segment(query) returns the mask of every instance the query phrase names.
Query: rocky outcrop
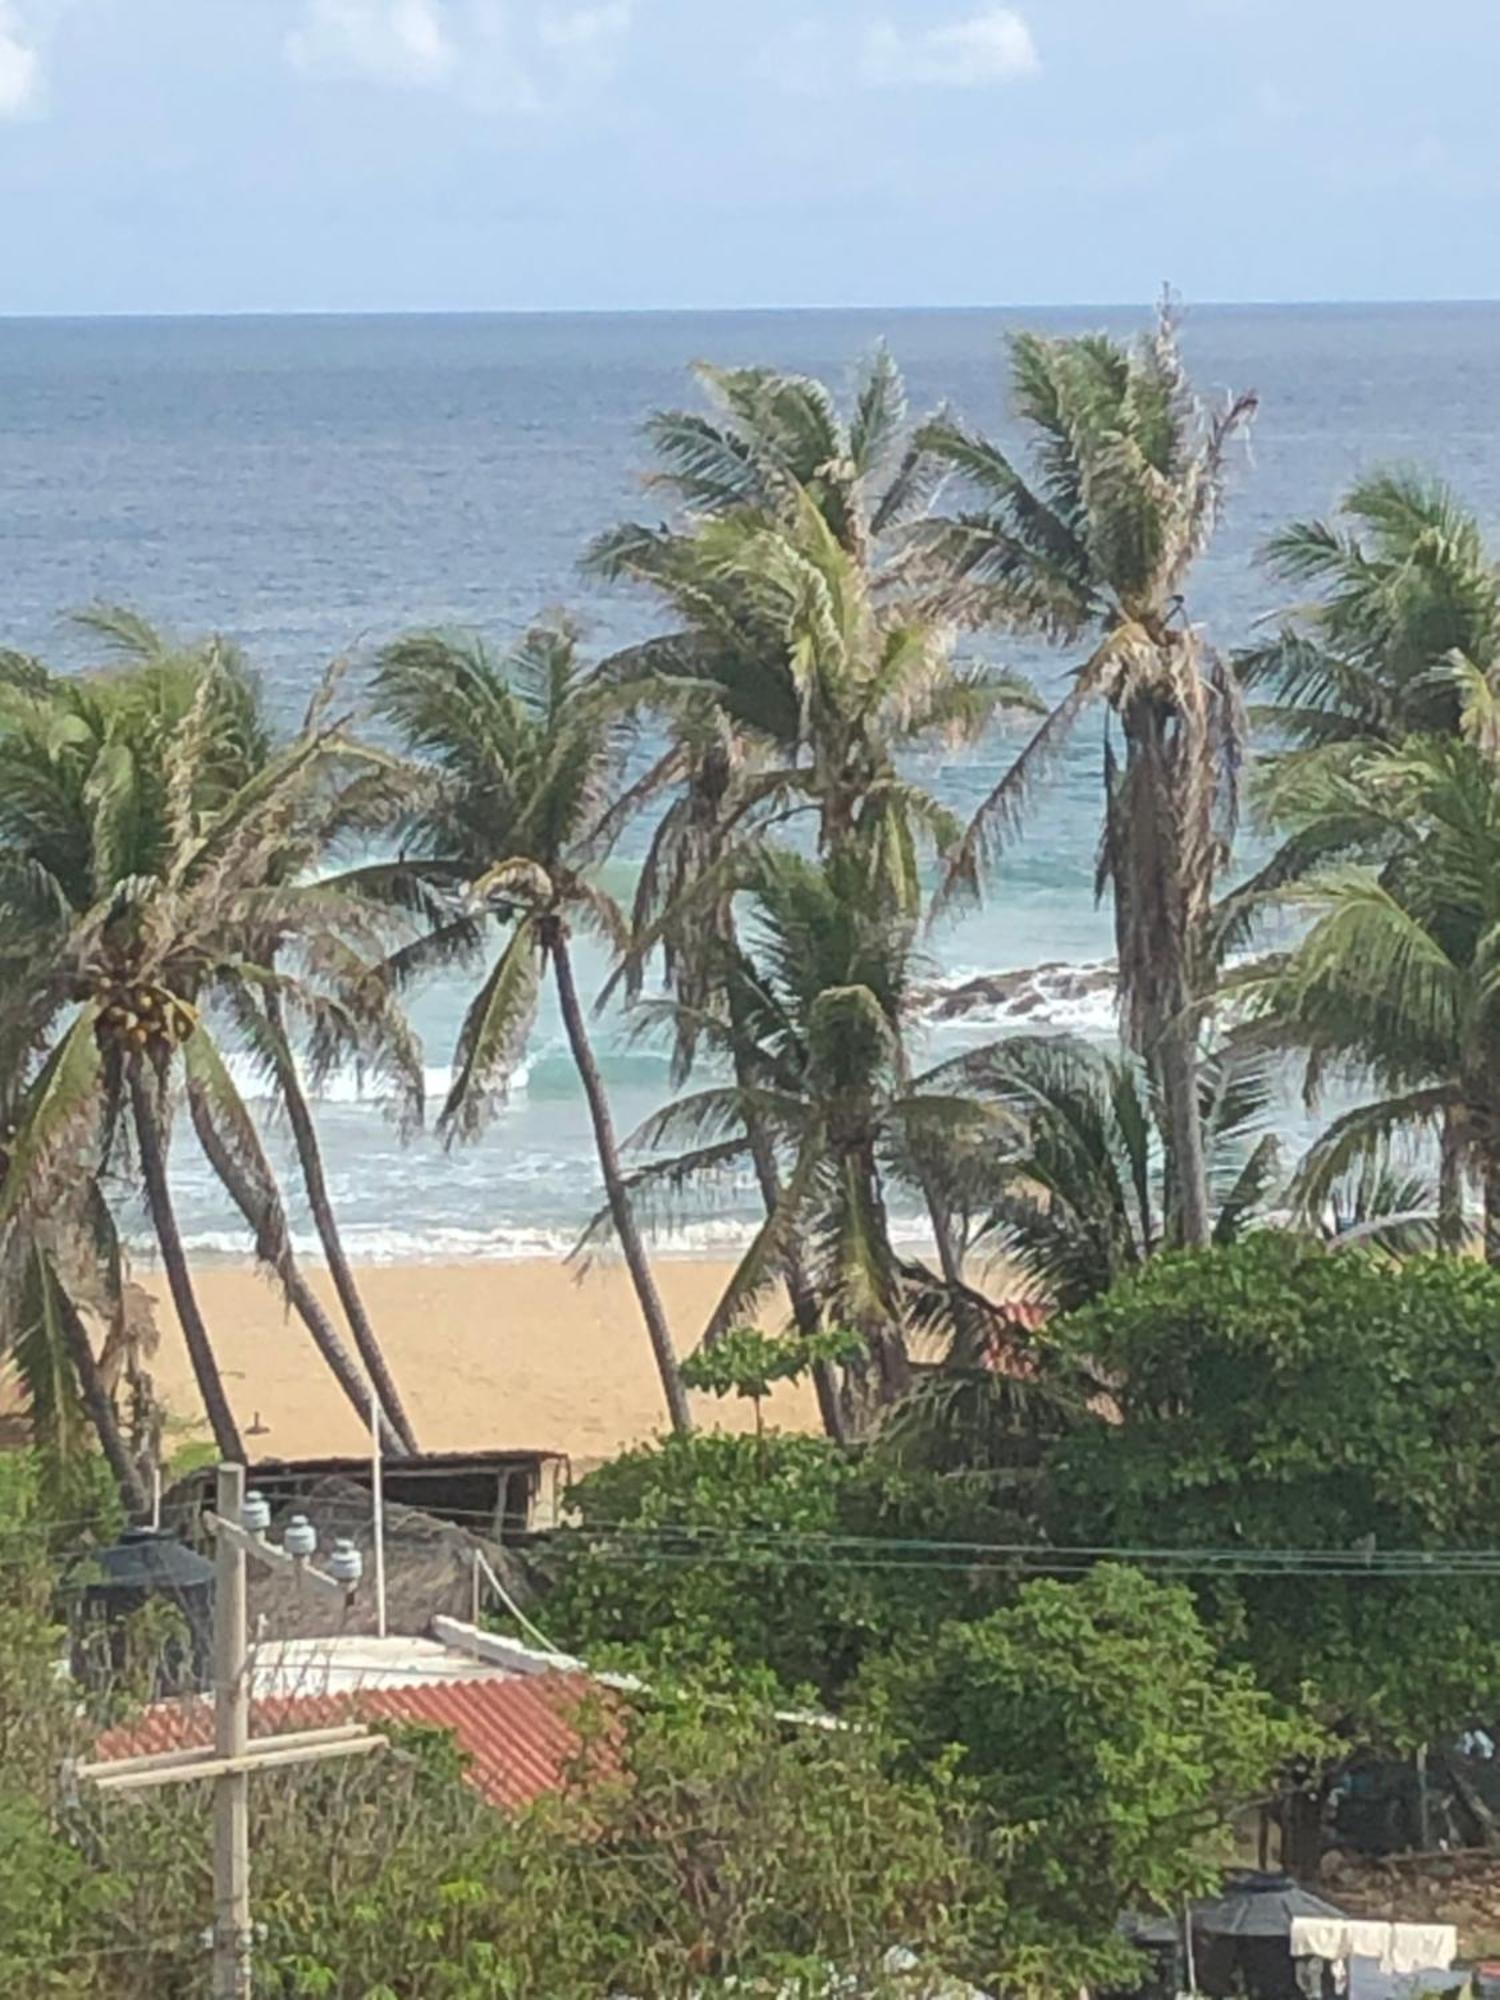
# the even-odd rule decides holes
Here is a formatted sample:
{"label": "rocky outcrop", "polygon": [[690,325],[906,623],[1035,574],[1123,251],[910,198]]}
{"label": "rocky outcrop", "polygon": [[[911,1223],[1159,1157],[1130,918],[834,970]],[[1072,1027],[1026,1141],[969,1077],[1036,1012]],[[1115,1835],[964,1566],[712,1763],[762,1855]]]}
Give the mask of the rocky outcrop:
{"label": "rocky outcrop", "polygon": [[922,1011],[928,1018],[941,1021],[980,1016],[1019,1021],[1053,1014],[1060,1007],[1072,1007],[1092,997],[1113,992],[1117,975],[1113,963],[1080,964],[1054,961],[1034,966],[932,984],[921,996]]}

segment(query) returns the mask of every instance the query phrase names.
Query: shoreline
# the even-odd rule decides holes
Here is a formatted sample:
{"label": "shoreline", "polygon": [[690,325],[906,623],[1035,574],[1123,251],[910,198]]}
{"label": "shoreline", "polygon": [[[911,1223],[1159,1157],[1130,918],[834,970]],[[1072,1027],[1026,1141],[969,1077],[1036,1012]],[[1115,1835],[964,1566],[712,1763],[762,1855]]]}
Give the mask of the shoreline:
{"label": "shoreline", "polygon": [[[558,1450],[579,1468],[666,1432],[667,1413],[628,1271],[617,1261],[601,1262],[581,1278],[556,1259],[360,1263],[354,1268],[362,1296],[424,1450],[509,1449]],[[251,1460],[362,1453],[369,1437],[275,1285],[247,1262],[224,1258],[192,1263],[194,1284]],[[171,1446],[207,1435],[191,1370],[161,1268],[140,1264],[132,1276],[156,1303],[161,1340],[150,1366],[158,1394],[171,1412]],[[678,1353],[690,1352],[734,1267],[734,1259],[681,1256],[656,1258],[652,1263]],[[818,1429],[816,1402],[810,1383],[779,1386],[766,1405],[767,1420],[785,1428]],[[694,1418],[703,1429],[749,1431],[755,1422],[748,1401],[694,1395]],[[342,1328],[326,1269],[308,1263],[305,1276]],[[786,1306],[775,1295],[766,1301],[758,1320],[772,1330],[785,1322]]]}

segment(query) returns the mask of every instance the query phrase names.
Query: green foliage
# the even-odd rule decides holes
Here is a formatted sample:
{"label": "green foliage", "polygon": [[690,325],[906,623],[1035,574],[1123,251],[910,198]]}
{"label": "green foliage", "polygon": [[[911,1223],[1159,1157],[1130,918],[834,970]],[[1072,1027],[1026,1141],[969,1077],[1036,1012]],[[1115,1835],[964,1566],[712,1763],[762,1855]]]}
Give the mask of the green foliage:
{"label": "green foliage", "polygon": [[1077,1581],[1033,1580],[1009,1605],[974,1623],[949,1625],[871,1668],[863,1685],[873,1710],[907,1747],[903,1764],[972,1784],[976,1797],[1009,1833],[997,1865],[1008,1914],[1001,1952],[1004,1989],[1055,1993],[1119,1967],[1112,1935],[1121,1908],[1170,1908],[1213,1884],[1217,1867],[1229,1858],[1228,1813],[1263,1793],[1287,1756],[1310,1745],[1309,1732],[1282,1719],[1245,1670],[1225,1670],[1187,1592],[1110,1564]]}
{"label": "green foliage", "polygon": [[91,1907],[100,1909],[108,1899],[77,1848],[67,1841],[37,1800],[7,1788],[0,1792],[0,1980],[6,1993],[33,1995],[76,1995],[91,1989],[78,1983],[88,1972],[72,1955],[74,1943]]}
{"label": "green foliage", "polygon": [[843,1451],[825,1440],[771,1432],[759,1439],[702,1434],[628,1452],[586,1477],[569,1496],[579,1522],[556,1537],[547,1562],[555,1582],[544,1611],[549,1635],[586,1653],[620,1648],[644,1663],[727,1665],[741,1672],[770,1671],[785,1690],[810,1687],[826,1698],[844,1686],[864,1658],[905,1632],[925,1630],[942,1618],[983,1610],[994,1598],[997,1580],[921,1560],[882,1565],[879,1550],[836,1538],[974,1538],[1001,1534],[1003,1517],[956,1483]]}
{"label": "green foliage", "polygon": [[[218,999],[257,1057],[266,1057],[267,1007],[292,1011],[325,1053],[376,1047],[390,1076],[421,1072],[385,989],[364,975],[387,928],[368,900],[304,875],[325,853],[344,808],[334,800],[353,754],[313,710],[303,731],[286,747],[272,747],[255,686],[232,650],[213,640],[179,653],[137,619],[111,612],[92,624],[126,664],[75,677],[36,671],[0,689],[0,1091],[13,1132],[0,1191],[0,1284],[10,1293],[41,1248],[58,1278],[57,1325],[69,1304],[95,1303],[138,1382],[143,1343],[132,1336],[119,1243],[107,1223],[105,1162],[118,1158],[133,1127],[152,1219],[218,1446],[238,1456],[235,1424],[185,1267],[159,1147],[173,1087],[184,1085],[196,1126],[265,1263],[289,1280],[292,1256],[281,1197],[247,1105],[215,1051],[205,1003]],[[55,1442],[64,1410],[48,1314],[6,1313],[6,1334],[19,1327],[33,1408]],[[140,1487],[101,1392],[83,1397],[123,1487]]]}
{"label": "green foliage", "polygon": [[[454,1079],[439,1124],[451,1137],[474,1138],[507,1087],[530,1033],[551,941],[562,935],[562,917],[618,943],[624,920],[590,879],[591,844],[620,780],[624,735],[601,695],[569,624],[535,627],[505,656],[437,633],[411,633],[383,649],[374,683],[378,710],[414,754],[403,770],[405,894],[433,897],[428,928],[387,967],[399,980],[448,964],[477,963],[491,934],[504,939],[462,1022],[454,1057]],[[453,904],[455,888],[469,895],[462,909]]]}
{"label": "green foliage", "polygon": [[967,1810],[887,1771],[881,1742],[872,1735],[779,1727],[763,1706],[712,1701],[678,1689],[637,1712],[581,1717],[586,1745],[565,1791],[513,1816],[479,1810],[432,1759],[335,1784],[323,1805],[323,1823],[338,1846],[343,1893],[335,1900],[313,1876],[307,1834],[274,1836],[261,1868],[270,1881],[304,1886],[262,1899],[272,1928],[261,1976],[273,2000],[418,1993],[433,2000],[595,2000],[604,1992],[672,2000],[723,1993],[783,1993],[821,2000],[852,1975],[861,1993],[888,1993],[882,1965],[894,1938],[935,1959],[962,1948],[963,1909],[983,1899]]}
{"label": "green foliage", "polygon": [[1256,398],[1244,394],[1212,411],[1194,391],[1182,361],[1169,300],[1151,334],[1126,347],[1101,334],[1052,339],[1023,331],[1010,344],[1011,401],[1029,449],[1029,470],[998,445],[945,419],[924,428],[918,442],[969,487],[971,506],[952,518],[927,524],[924,547],[946,579],[967,585],[966,615],[1005,628],[1025,627],[1089,647],[1060,700],[978,810],[949,862],[943,897],[979,889],[1003,840],[1014,832],[1034,788],[1092,702],[1107,702],[1118,724],[1120,755],[1107,738],[1097,884],[1112,891],[1122,1023],[1126,1043],[1149,1064],[1159,1098],[1177,1241],[1205,1244],[1211,1238],[1196,1067],[1198,1013],[1214,982],[1221,943],[1213,917],[1213,890],[1230,857],[1245,744],[1242,706],[1231,676],[1185,608],[1194,565],[1210,545],[1222,502],[1230,443],[1254,416]]}
{"label": "green foliage", "polygon": [[1459,691],[1448,668],[1455,655],[1488,666],[1500,648],[1500,581],[1475,519],[1448,487],[1409,472],[1380,470],[1362,477],[1341,500],[1339,522],[1318,520],[1291,522],[1274,536],[1265,551],[1271,569],[1301,600],[1272,641],[1239,661],[1242,678],[1253,688],[1270,688],[1278,698],[1263,718],[1283,738],[1295,743],[1292,762],[1354,742],[1396,742],[1415,733],[1455,734],[1459,721]]}
{"label": "green foliage", "polygon": [[1226,1641],[1288,1699],[1306,1683],[1322,1715],[1375,1735],[1421,1741],[1467,1719],[1482,1691],[1500,1681],[1500,1585],[1478,1576],[1420,1581],[1374,1576],[1236,1575],[1235,1550],[1315,1549],[1346,1553],[1342,1567],[1358,1572],[1361,1552],[1495,1546],[1500,1468],[1500,1276],[1468,1261],[1425,1257],[1396,1269],[1360,1251],[1326,1252],[1315,1244],[1268,1231],[1226,1251],[1165,1256],[1053,1330],[1062,1357],[1090,1365],[1110,1386],[1111,1408],[1071,1431],[1051,1460],[1052,1534],[1061,1543],[1221,1552],[1196,1566],[1204,1602],[1222,1620]]}
{"label": "green foliage", "polygon": [[[673,2000],[737,1993],[829,2000],[853,1982],[874,2000],[896,2000],[884,1963],[895,1940],[920,1953],[934,1977],[899,1984],[906,2000],[932,1995],[942,1970],[966,1963],[973,1920],[995,1900],[979,1869],[984,1853],[967,1800],[891,1772],[885,1744],[873,1732],[781,1728],[764,1705],[667,1689],[645,1709],[580,1709],[583,1746],[563,1790],[520,1812],[497,1813],[462,1782],[452,1744],[438,1732],[397,1729],[383,1759],[261,1778],[252,1789],[251,1841],[256,1863],[256,1992],[274,2000],[594,2000],[607,1993]],[[14,1992],[118,2000],[199,2000],[205,1975],[201,1933],[209,1918],[202,1797],[173,1793],[89,1805],[81,1845],[64,1845],[34,1807],[0,1792],[0,1853],[14,1879],[0,1884],[0,1967],[15,1970]]]}
{"label": "green foliage", "polygon": [[1326,870],[1301,886],[1292,899],[1314,918],[1294,949],[1251,986],[1271,1035],[1307,1056],[1310,1083],[1335,1063],[1368,1079],[1376,1094],[1332,1121],[1314,1142],[1300,1174],[1302,1204],[1317,1214],[1334,1182],[1352,1168],[1385,1165],[1393,1138],[1443,1128],[1457,1159],[1474,1169],[1484,1189],[1487,1221],[1493,1210],[1492,1261],[1500,1261],[1500,1067],[1494,965],[1500,946],[1500,789],[1494,752],[1482,742],[1425,738],[1395,749],[1368,749],[1345,770],[1304,769],[1297,784],[1298,812],[1309,827],[1359,810],[1369,846],[1381,864]]}
{"label": "green foliage", "polygon": [[858,1336],[832,1329],[797,1338],[771,1336],[752,1326],[733,1327],[713,1343],[703,1347],[681,1365],[682,1380],[687,1387],[721,1397],[733,1394],[754,1404],[758,1432],[761,1428],[761,1405],[776,1383],[799,1380],[820,1362],[836,1364],[858,1360],[864,1353],[864,1344]]}
{"label": "green foliage", "polygon": [[[659,466],[651,481],[680,504],[670,525],[625,524],[596,542],[588,559],[595,572],[647,588],[667,613],[668,632],[620,655],[611,670],[627,696],[667,717],[701,780],[711,758],[720,768],[717,784],[698,787],[703,798],[717,792],[716,852],[745,837],[745,820],[805,812],[817,819],[821,844],[856,843],[866,879],[892,906],[914,915],[922,900],[918,856],[923,846],[946,855],[961,831],[951,812],[901,770],[909,751],[979,737],[1000,712],[1038,706],[1034,691],[1015,674],[957,665],[952,658],[954,627],[930,572],[914,576],[908,533],[925,512],[938,480],[929,457],[906,434],[906,395],[890,357],[881,353],[865,371],[848,422],[822,383],[765,369],[699,369],[715,413],[660,412],[647,428]],[[638,918],[662,914],[661,889],[692,884],[681,865],[684,831],[668,814],[644,875]],[[711,746],[693,722],[707,703],[722,723]],[[726,737],[736,749],[723,770]]]}

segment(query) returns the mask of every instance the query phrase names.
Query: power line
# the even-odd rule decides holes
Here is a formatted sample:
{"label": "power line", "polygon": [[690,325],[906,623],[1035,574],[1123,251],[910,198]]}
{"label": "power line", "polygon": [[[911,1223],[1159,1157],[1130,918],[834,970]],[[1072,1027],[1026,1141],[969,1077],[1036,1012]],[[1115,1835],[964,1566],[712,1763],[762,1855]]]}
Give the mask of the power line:
{"label": "power line", "polygon": [[1347,1558],[1341,1565],[1300,1563],[1292,1552],[1274,1552],[1270,1558],[1200,1560],[1188,1552],[1163,1563],[1113,1550],[1099,1555],[1035,1548],[988,1557],[975,1553],[956,1560],[939,1555],[867,1556],[856,1551],[819,1553],[761,1547],[736,1551],[651,1548],[605,1548],[588,1551],[595,1560],[622,1565],[668,1564],[680,1567],[881,1571],[1014,1575],[1018,1569],[1034,1575],[1083,1575],[1104,1562],[1114,1562],[1171,1577],[1242,1577],[1425,1582],[1446,1581],[1465,1576],[1500,1577],[1500,1560],[1486,1566],[1446,1566],[1434,1561],[1402,1565]]}
{"label": "power line", "polygon": [[[1500,1548],[1292,1547],[1206,1544],[1060,1543],[860,1534],[756,1524],[678,1521],[606,1520],[567,1524],[557,1531],[538,1531],[533,1543],[563,1556],[588,1555],[603,1560],[910,1569],[981,1569],[1011,1566],[1071,1573],[1107,1561],[1191,1575],[1284,1575],[1423,1580],[1500,1576]],[[371,1509],[351,1502],[316,1508],[320,1522],[366,1524]],[[86,1565],[103,1551],[92,1545],[69,1557],[56,1557],[61,1591],[82,1591],[88,1584],[62,1580],[63,1568]],[[35,1567],[35,1556],[0,1555],[0,1571]],[[487,1510],[446,1510],[440,1519],[460,1514],[492,1522]],[[388,1505],[386,1515],[405,1511],[399,1502]]]}

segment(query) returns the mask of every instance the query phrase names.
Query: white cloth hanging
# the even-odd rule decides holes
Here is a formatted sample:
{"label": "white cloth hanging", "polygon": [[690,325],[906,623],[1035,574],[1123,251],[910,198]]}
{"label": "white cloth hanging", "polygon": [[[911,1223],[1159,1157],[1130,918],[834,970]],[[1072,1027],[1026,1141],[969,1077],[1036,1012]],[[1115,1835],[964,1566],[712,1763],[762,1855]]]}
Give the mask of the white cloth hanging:
{"label": "white cloth hanging", "polygon": [[1387,1959],[1383,1961],[1383,1969],[1401,1975],[1431,1970],[1449,1970],[1457,1953],[1457,1934],[1455,1925],[1395,1923],[1390,1926],[1392,1936]]}
{"label": "white cloth hanging", "polygon": [[1383,1972],[1404,1975],[1425,1971],[1450,1969],[1457,1952],[1457,1934],[1454,1925],[1394,1923],[1345,1918],[1301,1917],[1293,1918],[1290,1945],[1293,1958],[1312,1957],[1334,1962],[1359,1957],[1377,1962]]}

